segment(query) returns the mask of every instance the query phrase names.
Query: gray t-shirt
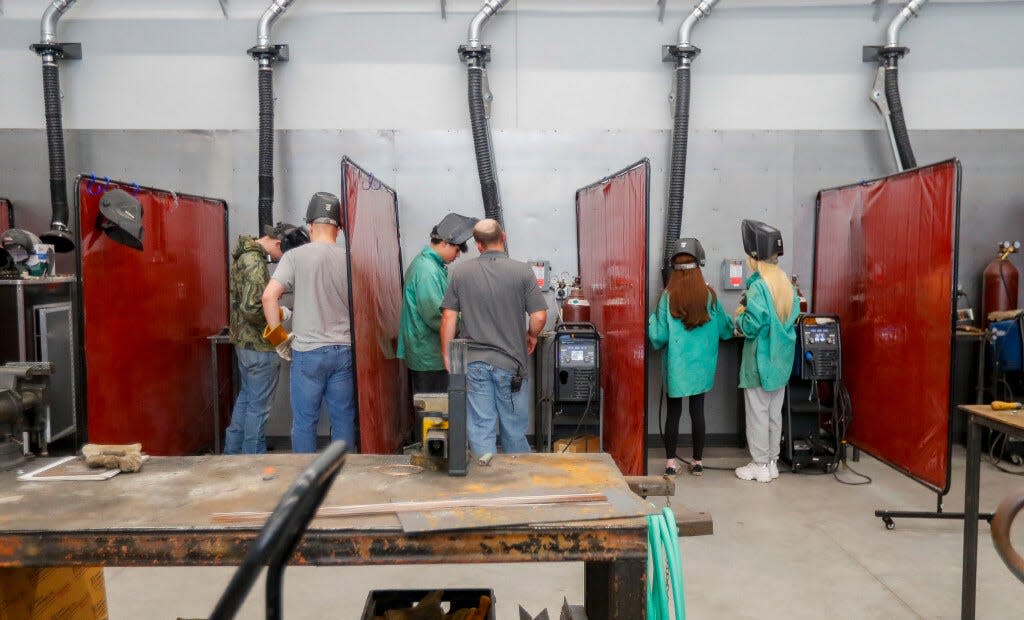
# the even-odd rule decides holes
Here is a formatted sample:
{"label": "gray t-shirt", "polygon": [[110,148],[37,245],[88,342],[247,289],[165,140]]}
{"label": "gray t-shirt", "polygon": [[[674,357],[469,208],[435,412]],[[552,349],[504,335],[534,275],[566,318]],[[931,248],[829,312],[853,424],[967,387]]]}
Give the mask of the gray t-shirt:
{"label": "gray t-shirt", "polygon": [[458,337],[493,348],[470,347],[466,362],[481,361],[513,372],[517,370],[516,360],[520,363],[525,377],[527,370],[526,336],[528,327],[527,315],[548,308],[543,294],[538,287],[533,272],[527,264],[513,260],[500,251],[487,251],[476,258],[457,263],[450,268],[449,285],[441,307],[461,312],[461,326]]}
{"label": "gray t-shirt", "polygon": [[286,292],[294,292],[294,302],[292,322],[293,343],[292,348],[297,351],[304,352],[330,345],[351,345],[347,259],[346,251],[338,245],[324,242],[312,242],[285,252],[271,278],[284,286]]}

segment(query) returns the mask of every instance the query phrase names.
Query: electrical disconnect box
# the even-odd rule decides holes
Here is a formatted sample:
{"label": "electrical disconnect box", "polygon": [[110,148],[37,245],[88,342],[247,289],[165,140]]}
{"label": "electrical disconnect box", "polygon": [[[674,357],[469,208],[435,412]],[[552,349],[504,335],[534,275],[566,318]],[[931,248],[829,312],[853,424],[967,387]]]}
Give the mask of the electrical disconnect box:
{"label": "electrical disconnect box", "polygon": [[541,291],[547,291],[552,288],[551,273],[551,269],[550,262],[546,260],[531,260],[526,262],[531,268],[534,274],[537,284]]}
{"label": "electrical disconnect box", "polygon": [[721,290],[741,290],[745,289],[744,265],[745,259],[723,259],[721,270]]}

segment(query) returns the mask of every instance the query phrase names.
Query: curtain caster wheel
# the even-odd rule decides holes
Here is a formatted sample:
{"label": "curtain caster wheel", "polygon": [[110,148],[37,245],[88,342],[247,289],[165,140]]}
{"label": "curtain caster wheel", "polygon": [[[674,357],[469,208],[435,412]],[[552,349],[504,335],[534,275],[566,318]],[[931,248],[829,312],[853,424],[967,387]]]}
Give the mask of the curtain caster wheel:
{"label": "curtain caster wheel", "polygon": [[893,520],[889,517],[883,517],[883,521],[887,530],[892,530],[895,528],[895,524]]}

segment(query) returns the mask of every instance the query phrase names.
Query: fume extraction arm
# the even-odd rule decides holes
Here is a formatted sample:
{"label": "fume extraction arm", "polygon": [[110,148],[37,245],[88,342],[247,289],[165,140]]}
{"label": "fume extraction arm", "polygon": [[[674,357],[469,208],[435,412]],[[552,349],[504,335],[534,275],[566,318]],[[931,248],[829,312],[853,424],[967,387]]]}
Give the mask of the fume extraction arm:
{"label": "fume extraction arm", "polygon": [[81,59],[81,47],[80,43],[62,43],[57,40],[57,23],[62,16],[77,0],[53,0],[43,14],[41,25],[41,38],[39,43],[31,45],[30,49],[40,56],[42,63],[43,89],[50,175],[51,219],[50,231],[40,235],[41,241],[53,245],[57,252],[69,252],[74,250],[76,244],[70,228],[67,195],[66,168],[62,119],[59,71],[57,61],[61,59]]}
{"label": "fume extraction arm", "polygon": [[262,15],[257,25],[257,45],[246,51],[258,64],[259,116],[259,152],[258,175],[259,188],[258,203],[258,216],[260,235],[265,226],[273,226],[274,181],[273,177],[274,139],[273,63],[288,60],[288,45],[272,45],[271,36],[273,27],[278,18],[293,4],[295,0],[274,0]]}
{"label": "fume extraction arm", "polygon": [[884,121],[898,170],[902,171],[918,166],[911,146],[905,121],[899,89],[898,70],[899,60],[909,52],[909,48],[899,45],[899,32],[912,17],[916,17],[928,0],[910,0],[890,23],[887,29],[885,45],[879,46],[864,46],[862,56],[863,62],[877,62],[879,67],[871,93],[871,100],[877,107]]}
{"label": "fume extraction arm", "polygon": [[669,193],[666,211],[663,263],[663,280],[667,281],[674,247],[680,236],[684,196],[689,124],[691,63],[701,53],[700,49],[691,43],[692,30],[697,23],[710,15],[712,10],[719,0],[702,0],[695,5],[693,9],[680,26],[678,43],[662,46],[663,61],[675,63],[674,120],[669,177]]}
{"label": "fume extraction arm", "polygon": [[503,213],[495,170],[489,123],[492,96],[487,81],[486,65],[490,60],[490,46],[481,44],[481,33],[484,26],[509,0],[485,0],[484,5],[470,22],[467,43],[457,49],[463,62],[467,63],[468,93],[468,103],[477,164],[485,214],[487,218],[495,219],[503,225]]}

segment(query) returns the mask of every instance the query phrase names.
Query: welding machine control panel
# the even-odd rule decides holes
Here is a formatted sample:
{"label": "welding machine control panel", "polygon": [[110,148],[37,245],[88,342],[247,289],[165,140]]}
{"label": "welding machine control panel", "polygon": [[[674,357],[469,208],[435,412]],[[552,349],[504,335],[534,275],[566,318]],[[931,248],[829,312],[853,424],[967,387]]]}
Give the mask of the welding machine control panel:
{"label": "welding machine control panel", "polygon": [[593,367],[596,363],[596,342],[592,341],[560,341],[558,348],[558,359],[560,368],[575,367]]}
{"label": "welding machine control panel", "polygon": [[798,323],[798,348],[797,352],[800,378],[804,380],[818,380],[831,381],[840,379],[841,352],[839,322],[831,318],[817,317],[811,315],[805,315]]}

